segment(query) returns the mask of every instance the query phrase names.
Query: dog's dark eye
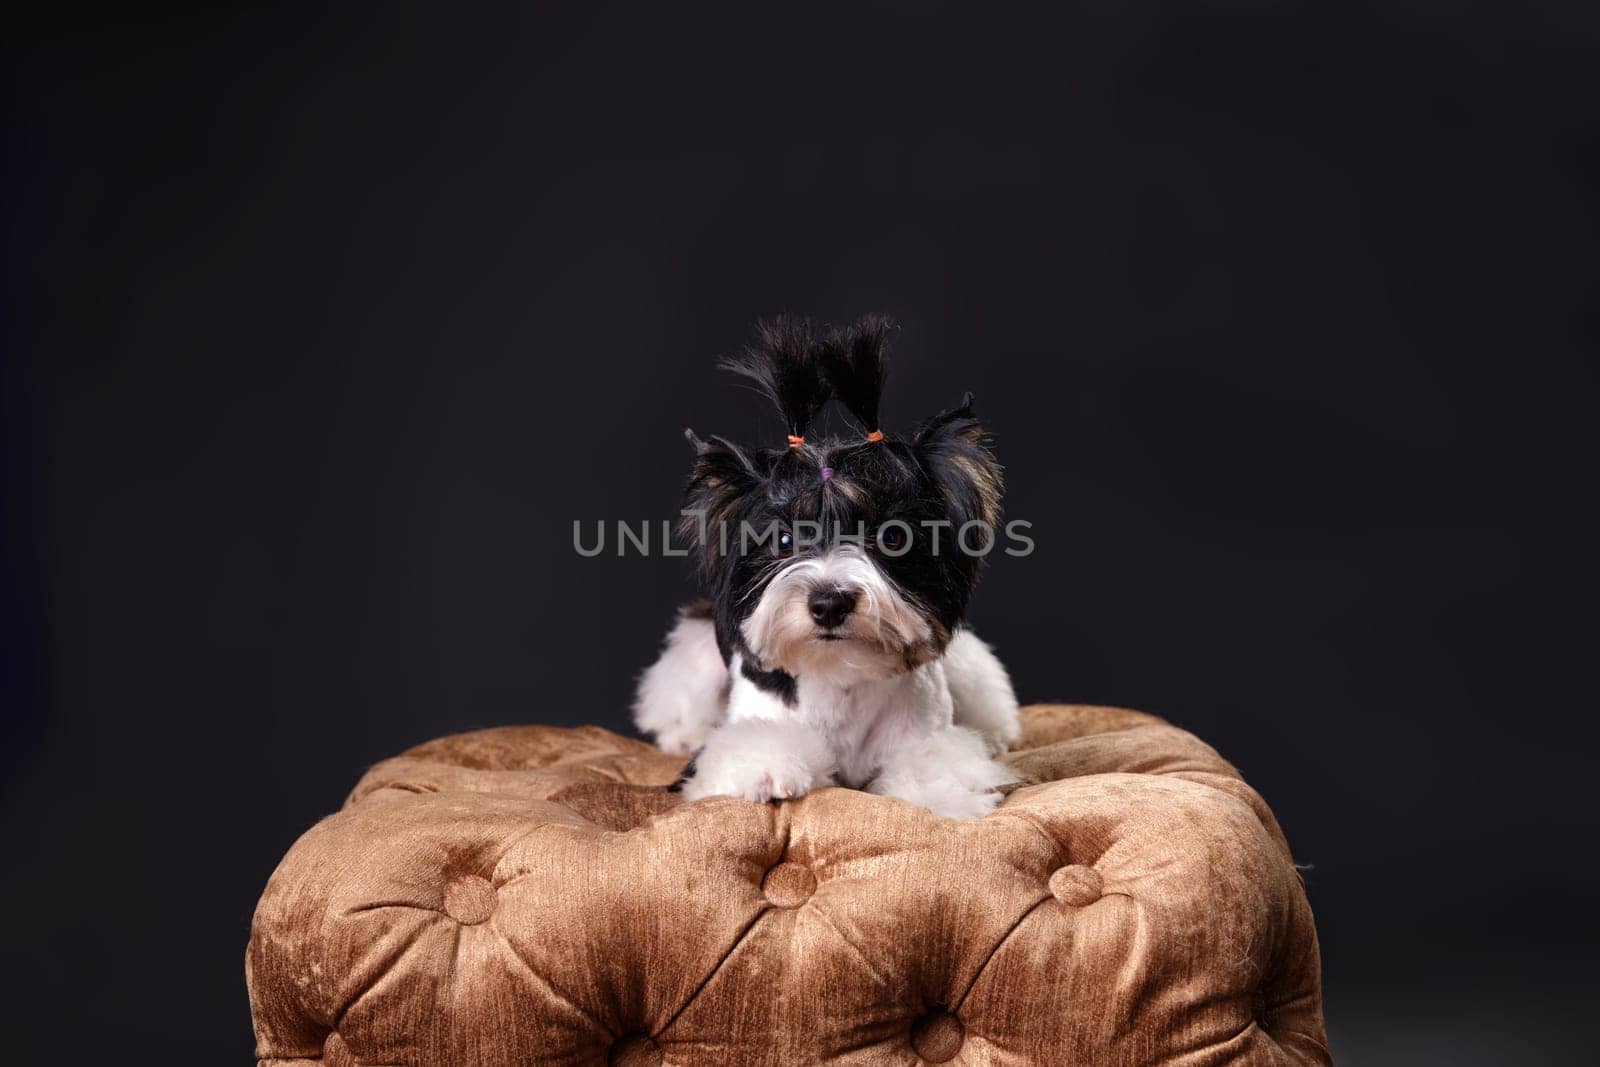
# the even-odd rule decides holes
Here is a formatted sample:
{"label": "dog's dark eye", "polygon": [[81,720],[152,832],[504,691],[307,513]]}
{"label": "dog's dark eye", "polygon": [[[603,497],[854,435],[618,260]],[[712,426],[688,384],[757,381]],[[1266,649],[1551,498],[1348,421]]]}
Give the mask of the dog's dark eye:
{"label": "dog's dark eye", "polygon": [[775,541],[774,551],[777,556],[784,557],[791,556],[794,551],[794,547],[792,535],[789,532],[785,531],[779,533]]}
{"label": "dog's dark eye", "polygon": [[878,533],[879,544],[885,552],[897,553],[905,549],[908,542],[907,533],[903,526],[896,524],[882,526]]}

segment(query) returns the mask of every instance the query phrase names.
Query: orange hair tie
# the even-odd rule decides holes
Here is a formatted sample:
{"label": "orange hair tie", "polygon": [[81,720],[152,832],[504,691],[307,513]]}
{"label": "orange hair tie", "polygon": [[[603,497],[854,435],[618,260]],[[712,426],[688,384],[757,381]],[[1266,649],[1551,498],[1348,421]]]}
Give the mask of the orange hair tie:
{"label": "orange hair tie", "polygon": [[874,443],[884,440],[884,435],[881,429],[876,429],[867,434],[866,441]]}
{"label": "orange hair tie", "polygon": [[804,436],[788,435],[787,439],[789,447],[793,449],[802,447],[805,443]]}

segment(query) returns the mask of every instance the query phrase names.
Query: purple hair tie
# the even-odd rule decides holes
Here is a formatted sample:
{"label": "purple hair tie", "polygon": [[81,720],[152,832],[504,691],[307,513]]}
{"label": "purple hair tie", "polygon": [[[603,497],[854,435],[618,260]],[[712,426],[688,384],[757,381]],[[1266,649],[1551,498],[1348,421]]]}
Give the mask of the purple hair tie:
{"label": "purple hair tie", "polygon": [[834,473],[832,467],[823,467],[821,470],[821,479],[824,481],[830,480]]}

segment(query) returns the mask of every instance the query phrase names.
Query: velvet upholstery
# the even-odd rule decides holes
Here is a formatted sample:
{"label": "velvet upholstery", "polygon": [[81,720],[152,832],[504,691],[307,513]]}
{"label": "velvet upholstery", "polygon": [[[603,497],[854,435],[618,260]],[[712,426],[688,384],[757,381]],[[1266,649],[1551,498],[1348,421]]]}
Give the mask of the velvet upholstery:
{"label": "velvet upholstery", "polygon": [[246,956],[259,1063],[288,1065],[767,1064],[1327,1064],[1316,931],[1290,851],[1269,808],[1228,763],[1198,739],[1149,715],[1118,709],[1055,705],[1024,708],[1025,740],[1008,758],[1025,780],[994,813],[973,822],[948,821],[900,800],[835,788],[776,805],[717,797],[686,805],[668,790],[683,761],[599,728],[508,727],[442,738],[377,765],[360,780],[343,809],[309,829],[283,860],[260,899]]}

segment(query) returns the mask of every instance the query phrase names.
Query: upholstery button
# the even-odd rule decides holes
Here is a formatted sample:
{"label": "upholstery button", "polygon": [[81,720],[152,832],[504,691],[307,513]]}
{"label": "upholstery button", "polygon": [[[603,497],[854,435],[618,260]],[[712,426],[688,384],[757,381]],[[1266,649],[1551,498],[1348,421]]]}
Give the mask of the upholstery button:
{"label": "upholstery button", "polygon": [[944,1010],[935,1010],[921,1017],[913,1024],[910,1035],[910,1041],[913,1051],[925,1061],[937,1063],[950,1060],[960,1051],[965,1039],[964,1027],[956,1016]]}
{"label": "upholstery button", "polygon": [[798,907],[811,897],[817,887],[815,875],[803,865],[791,862],[784,862],[778,864],[766,873],[762,883],[762,891],[771,904],[780,908]]}
{"label": "upholstery button", "polygon": [[473,875],[467,875],[453,880],[446,885],[443,898],[443,910],[452,918],[465,925],[476,925],[488,920],[495,910],[497,897],[495,888],[487,879]]}
{"label": "upholstery button", "polygon": [[1070,906],[1081,907],[1094,903],[1103,895],[1104,883],[1102,875],[1093,868],[1077,864],[1066,866],[1054,872],[1049,881],[1049,890],[1062,903]]}
{"label": "upholstery button", "polygon": [[607,1062],[613,1067],[660,1067],[664,1062],[664,1055],[654,1040],[645,1034],[621,1037],[611,1048]]}

